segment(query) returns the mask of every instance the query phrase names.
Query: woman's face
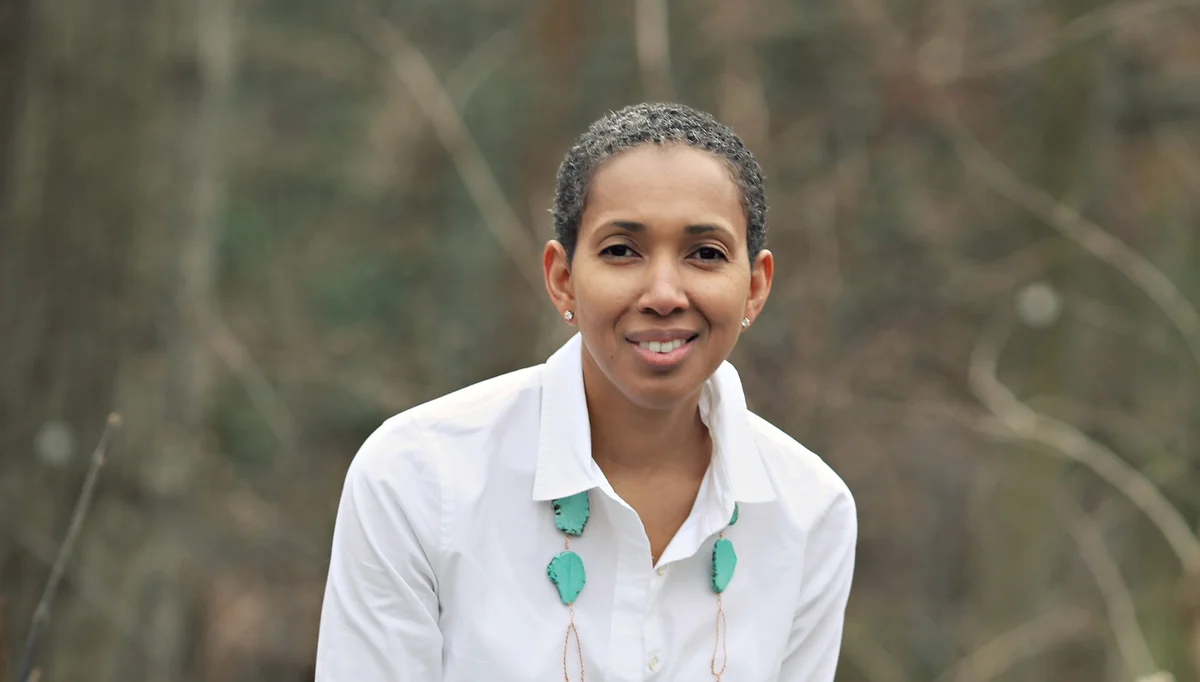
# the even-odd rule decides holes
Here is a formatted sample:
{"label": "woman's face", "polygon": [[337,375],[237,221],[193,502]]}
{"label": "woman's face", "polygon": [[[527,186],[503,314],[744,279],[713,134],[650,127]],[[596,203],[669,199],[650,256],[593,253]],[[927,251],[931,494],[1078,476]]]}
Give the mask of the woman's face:
{"label": "woman's face", "polygon": [[713,154],[682,144],[662,146],[646,144],[623,152],[606,161],[592,176],[573,261],[569,265],[561,244],[551,241],[543,255],[547,286],[560,313],[571,310],[584,338],[585,375],[601,374],[634,404],[651,409],[668,409],[693,396],[731,352],[742,330],[743,317],[753,321],[768,297],[773,271],[773,256],[762,250],[751,267],[747,244],[747,225],[738,187],[731,178],[727,164]]}

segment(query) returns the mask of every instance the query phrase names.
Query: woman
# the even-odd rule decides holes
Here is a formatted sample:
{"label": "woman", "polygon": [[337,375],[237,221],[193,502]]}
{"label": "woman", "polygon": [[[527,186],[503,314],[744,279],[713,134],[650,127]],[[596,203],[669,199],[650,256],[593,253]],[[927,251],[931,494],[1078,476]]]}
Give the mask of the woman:
{"label": "woman", "polygon": [[830,682],[834,676],[854,562],[857,528],[854,501],[841,479],[816,456],[747,409],[738,374],[725,360],[767,301],[774,269],[773,255],[764,249],[766,205],[760,168],[736,134],[706,114],[679,105],[641,104],[606,115],[586,131],[559,168],[554,209],[557,238],[546,245],[542,261],[549,296],[565,322],[580,331],[544,364],[500,376],[406,411],[388,421],[365,442],[349,469],[336,523],[317,654],[317,682],[528,682],[540,680],[697,680]]}

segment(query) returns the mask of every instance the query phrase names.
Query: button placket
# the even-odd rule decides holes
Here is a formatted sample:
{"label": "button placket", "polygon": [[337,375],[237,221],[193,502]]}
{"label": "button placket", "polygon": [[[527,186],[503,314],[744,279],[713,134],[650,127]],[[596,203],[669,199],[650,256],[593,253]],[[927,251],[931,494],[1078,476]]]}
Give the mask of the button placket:
{"label": "button placket", "polygon": [[652,644],[646,638],[647,603],[653,601],[653,584],[645,579],[645,556],[648,550],[646,541],[639,541],[641,525],[634,511],[607,499],[615,507],[613,516],[619,539],[616,566],[616,579],[608,672],[613,679],[631,682],[644,678],[649,652],[658,653],[658,641]]}
{"label": "button placket", "polygon": [[648,578],[647,603],[646,616],[643,635],[646,647],[645,671],[647,677],[653,676],[662,669],[664,662],[662,658],[663,652],[662,648],[663,644],[661,616],[661,596],[667,571],[665,566],[660,566],[652,572],[645,574]]}

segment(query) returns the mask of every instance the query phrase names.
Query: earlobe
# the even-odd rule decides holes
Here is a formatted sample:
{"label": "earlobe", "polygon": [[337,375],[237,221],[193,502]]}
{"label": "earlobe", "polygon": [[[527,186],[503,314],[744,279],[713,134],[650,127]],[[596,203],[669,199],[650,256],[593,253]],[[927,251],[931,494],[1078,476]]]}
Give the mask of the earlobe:
{"label": "earlobe", "polygon": [[556,240],[550,240],[546,245],[543,252],[543,267],[545,284],[551,301],[561,315],[574,309],[574,300],[570,269],[565,248]]}

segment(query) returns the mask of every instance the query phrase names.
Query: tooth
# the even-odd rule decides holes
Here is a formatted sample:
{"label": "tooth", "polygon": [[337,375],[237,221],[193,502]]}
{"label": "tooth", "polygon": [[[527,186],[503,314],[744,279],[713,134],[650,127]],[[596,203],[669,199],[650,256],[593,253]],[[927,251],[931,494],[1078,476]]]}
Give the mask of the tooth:
{"label": "tooth", "polygon": [[677,339],[672,342],[672,350],[674,350],[680,348],[683,344],[683,340],[681,339]]}
{"label": "tooth", "polygon": [[662,348],[662,344],[657,341],[651,341],[648,345],[648,349],[653,352],[661,352]]}

